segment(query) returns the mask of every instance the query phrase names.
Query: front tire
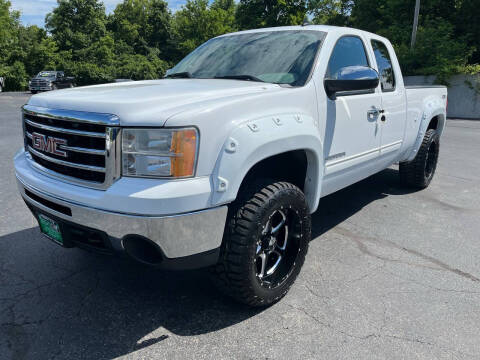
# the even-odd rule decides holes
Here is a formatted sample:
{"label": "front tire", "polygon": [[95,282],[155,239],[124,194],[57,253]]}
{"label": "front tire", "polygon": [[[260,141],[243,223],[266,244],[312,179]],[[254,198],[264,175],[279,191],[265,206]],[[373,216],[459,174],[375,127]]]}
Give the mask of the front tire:
{"label": "front tire", "polygon": [[304,262],[311,236],[311,221],[309,209],[302,191],[294,185],[286,182],[278,182],[264,186],[253,186],[241,192],[238,198],[230,207],[219,262],[213,269],[215,282],[221,291],[238,301],[251,306],[267,306],[281,299],[286,294],[298,275]]}
{"label": "front tire", "polygon": [[403,185],[419,189],[423,189],[428,187],[435,173],[438,160],[440,145],[440,140],[439,133],[434,129],[428,129],[416,156],[412,161],[400,163],[399,168],[400,180]]}

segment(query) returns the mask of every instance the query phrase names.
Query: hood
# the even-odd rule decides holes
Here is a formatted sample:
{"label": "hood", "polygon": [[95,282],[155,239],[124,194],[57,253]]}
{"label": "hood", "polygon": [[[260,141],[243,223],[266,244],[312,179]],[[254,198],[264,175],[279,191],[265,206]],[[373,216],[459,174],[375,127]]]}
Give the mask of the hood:
{"label": "hood", "polygon": [[29,105],[58,109],[114,114],[120,118],[121,125],[133,126],[138,125],[150,125],[163,126],[170,117],[194,106],[200,107],[202,103],[235,97],[249,96],[282,89],[280,86],[273,84],[245,81],[218,79],[163,79],[159,80],[108,84],[76,88],[44,93],[30,97]]}

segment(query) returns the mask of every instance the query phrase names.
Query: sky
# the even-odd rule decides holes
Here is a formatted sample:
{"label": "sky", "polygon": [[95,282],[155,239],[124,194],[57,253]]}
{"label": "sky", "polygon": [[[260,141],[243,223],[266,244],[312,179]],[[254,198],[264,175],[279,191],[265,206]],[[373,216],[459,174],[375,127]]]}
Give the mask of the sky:
{"label": "sky", "polygon": [[[24,25],[37,25],[43,27],[44,23],[45,15],[50,12],[56,6],[57,2],[56,0],[10,0],[12,4],[13,9],[21,11],[21,20]],[[109,12],[110,14],[118,3],[122,2],[122,0],[103,0],[108,14]],[[168,0],[169,6],[172,11],[178,10],[185,1],[186,0]]]}

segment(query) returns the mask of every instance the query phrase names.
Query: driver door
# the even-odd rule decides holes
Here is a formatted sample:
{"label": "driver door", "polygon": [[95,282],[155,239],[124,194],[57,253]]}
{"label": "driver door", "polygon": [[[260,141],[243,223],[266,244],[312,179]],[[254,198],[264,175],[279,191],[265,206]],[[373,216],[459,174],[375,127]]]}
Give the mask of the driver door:
{"label": "driver door", "polygon": [[57,74],[57,78],[56,80],[57,82],[57,86],[60,88],[64,88],[65,86],[65,81],[64,76],[62,72],[58,72]]}
{"label": "driver door", "polygon": [[[324,143],[325,175],[321,193],[325,195],[340,189],[374,173],[379,154],[381,139],[381,133],[379,127],[379,113],[382,103],[381,96],[376,89],[338,93],[335,99],[327,97],[325,138]],[[371,66],[372,63],[369,58],[364,41],[359,36],[348,35],[339,38],[331,53],[325,77],[329,77],[345,67],[354,66]]]}

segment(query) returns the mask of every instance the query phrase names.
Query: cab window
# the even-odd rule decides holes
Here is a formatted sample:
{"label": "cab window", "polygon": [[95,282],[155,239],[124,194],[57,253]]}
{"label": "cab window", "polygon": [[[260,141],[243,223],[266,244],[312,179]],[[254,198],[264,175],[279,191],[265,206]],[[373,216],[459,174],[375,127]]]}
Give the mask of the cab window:
{"label": "cab window", "polygon": [[395,76],[389,52],[385,44],[380,41],[372,40],[372,45],[374,52],[378,68],[380,79],[381,87],[383,92],[394,91],[395,89]]}
{"label": "cab window", "polygon": [[369,66],[369,64],[365,48],[362,40],[356,36],[344,36],[339,39],[336,44],[331,55],[328,66],[326,76],[330,78],[334,76],[341,68],[352,66]]}

